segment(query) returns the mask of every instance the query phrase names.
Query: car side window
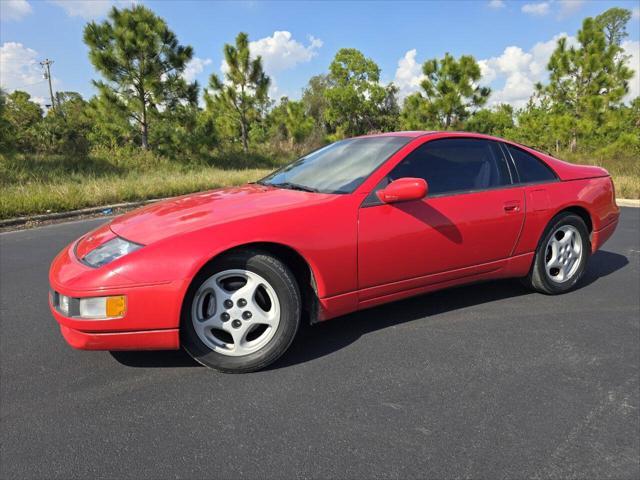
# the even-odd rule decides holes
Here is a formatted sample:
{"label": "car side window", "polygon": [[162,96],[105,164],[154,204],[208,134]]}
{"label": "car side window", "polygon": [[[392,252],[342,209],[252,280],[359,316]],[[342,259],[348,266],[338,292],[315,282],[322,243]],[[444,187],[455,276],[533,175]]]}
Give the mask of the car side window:
{"label": "car side window", "polygon": [[534,156],[518,148],[511,145],[505,145],[512,157],[516,167],[519,177],[520,183],[549,182],[557,179],[552,170],[540,160]]}
{"label": "car side window", "polygon": [[480,139],[462,138],[429,141],[412,152],[389,173],[388,178],[389,182],[404,177],[414,177],[426,179],[428,185],[428,196],[490,189],[511,184],[511,178],[508,166],[500,148],[495,142]]}

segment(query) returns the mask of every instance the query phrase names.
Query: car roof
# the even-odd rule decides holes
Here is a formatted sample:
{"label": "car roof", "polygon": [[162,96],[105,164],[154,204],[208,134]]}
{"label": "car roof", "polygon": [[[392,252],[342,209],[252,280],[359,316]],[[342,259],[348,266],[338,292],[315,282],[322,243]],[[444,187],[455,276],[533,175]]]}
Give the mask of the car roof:
{"label": "car roof", "polygon": [[435,130],[433,131],[402,131],[379,133],[374,133],[360,136],[355,138],[380,137],[388,136],[416,138],[431,135],[448,135],[454,137],[467,137],[487,139],[508,142],[504,139],[484,134],[472,132],[464,131]]}
{"label": "car roof", "polygon": [[422,136],[429,134],[440,133],[435,131],[398,131],[396,132],[374,133],[360,136],[357,138],[378,137],[384,137],[388,136],[416,138]]}
{"label": "car roof", "polygon": [[433,130],[435,131],[400,131],[394,132],[376,133],[359,136],[354,138],[383,137],[387,136],[396,137],[400,137],[417,138],[430,135],[434,135],[456,137],[463,137],[474,138],[497,141],[518,146],[523,147],[541,154],[546,154],[546,153],[531,147],[498,137],[480,133],[465,131]]}

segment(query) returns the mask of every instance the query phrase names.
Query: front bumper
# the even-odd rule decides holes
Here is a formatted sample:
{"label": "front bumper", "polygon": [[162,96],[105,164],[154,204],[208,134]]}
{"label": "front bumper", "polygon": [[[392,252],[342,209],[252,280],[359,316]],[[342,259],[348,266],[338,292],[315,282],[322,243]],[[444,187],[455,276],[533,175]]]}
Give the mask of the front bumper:
{"label": "front bumper", "polygon": [[179,330],[181,303],[189,283],[185,281],[153,282],[142,284],[132,282],[105,267],[94,269],[79,262],[74,254],[74,245],[69,245],[52,263],[49,275],[51,289],[60,294],[75,298],[120,295],[127,296],[127,308],[123,317],[108,319],[85,319],[63,315],[53,304],[53,295],[49,294],[49,304],[52,315],[59,324],[63,336],[69,345],[75,348],[90,350],[134,350],[179,349]]}
{"label": "front bumper", "polygon": [[84,332],[60,325],[60,329],[63,336],[67,343],[74,348],[84,350],[108,350],[112,351],[123,350],[171,350],[180,349],[179,329],[152,330],[123,332],[95,333]]}

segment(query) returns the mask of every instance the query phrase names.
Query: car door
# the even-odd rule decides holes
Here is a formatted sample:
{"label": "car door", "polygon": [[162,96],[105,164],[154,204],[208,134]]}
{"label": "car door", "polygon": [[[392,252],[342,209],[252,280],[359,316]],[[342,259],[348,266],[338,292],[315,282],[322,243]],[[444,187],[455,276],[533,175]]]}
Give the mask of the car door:
{"label": "car door", "polygon": [[[358,237],[358,275],[361,300],[433,283],[440,273],[449,272],[446,279],[458,278],[491,268],[499,268],[499,263],[511,255],[521,230],[524,218],[524,189],[513,184],[512,174],[503,150],[497,142],[482,139],[454,137],[428,141],[419,146],[398,163],[365,200],[359,210]],[[384,204],[374,194],[391,181],[405,177],[424,178],[427,182],[429,191],[425,199],[400,203]]]}

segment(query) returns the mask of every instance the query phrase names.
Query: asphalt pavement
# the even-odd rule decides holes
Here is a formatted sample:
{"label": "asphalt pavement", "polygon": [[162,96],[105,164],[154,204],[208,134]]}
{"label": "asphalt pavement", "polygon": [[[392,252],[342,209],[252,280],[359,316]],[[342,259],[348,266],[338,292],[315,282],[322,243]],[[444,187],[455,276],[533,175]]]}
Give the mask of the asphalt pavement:
{"label": "asphalt pavement", "polygon": [[308,329],[271,369],[253,374],[223,375],[196,365],[183,352],[86,352],[71,350],[61,337],[47,306],[47,272],[52,258],[66,244],[104,220],[85,220],[0,235],[0,478],[458,478],[640,478],[640,434],[640,209],[623,208],[621,223],[614,237],[593,257],[579,289],[565,295],[552,297],[526,291],[517,281],[501,281],[448,290],[349,315]]}

